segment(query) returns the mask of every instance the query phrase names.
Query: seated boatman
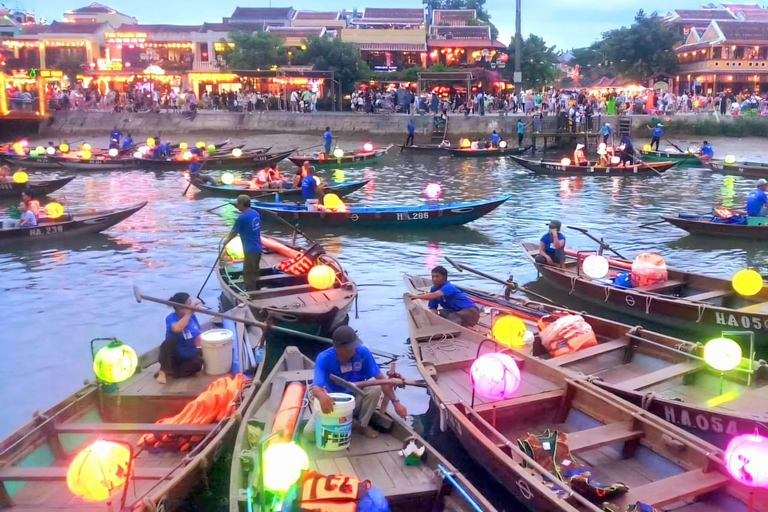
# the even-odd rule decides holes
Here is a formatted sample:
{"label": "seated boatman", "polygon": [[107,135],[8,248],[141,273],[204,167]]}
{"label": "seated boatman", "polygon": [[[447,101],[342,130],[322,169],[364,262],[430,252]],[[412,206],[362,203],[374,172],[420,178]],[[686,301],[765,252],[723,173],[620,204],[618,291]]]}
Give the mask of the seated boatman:
{"label": "seated boatman", "polygon": [[[317,400],[323,413],[328,414],[332,412],[334,407],[334,400],[328,393],[350,393],[347,389],[334,382],[331,374],[354,384],[373,379],[385,379],[369,349],[363,345],[356,332],[350,326],[340,326],[332,334],[333,346],[323,351],[317,356],[314,369],[311,393]],[[353,426],[367,437],[372,438],[378,437],[378,433],[368,425],[377,407],[382,393],[392,402],[395,412],[402,418],[407,417],[407,409],[396,397],[393,385],[363,387],[363,396],[356,396]],[[305,431],[310,430],[315,426],[311,417]]]}
{"label": "seated boatman", "polygon": [[433,285],[429,293],[415,295],[409,294],[409,298],[429,301],[429,309],[439,315],[465,327],[472,327],[477,324],[480,318],[480,310],[471,299],[448,280],[448,272],[443,266],[436,266],[431,273]]}
{"label": "seated boatman", "polygon": [[536,263],[552,265],[557,264],[563,269],[565,265],[565,246],[566,240],[564,235],[560,232],[561,226],[561,222],[557,220],[553,220],[548,224],[549,230],[540,240],[539,252],[535,257]]}
{"label": "seated boatman", "polygon": [[748,193],[746,202],[747,222],[748,225],[761,225],[768,224],[768,210],[764,209],[768,206],[768,196],[765,191],[768,190],[768,182],[764,179],[759,179],[756,184],[756,188]]}
{"label": "seated boatman", "polygon": [[[197,350],[201,343],[200,338],[201,328],[197,318],[191,310],[174,306],[174,312],[166,316],[166,338],[160,346],[159,358],[160,369],[155,376],[158,383],[166,384],[168,375],[178,378],[191,377],[202,369],[203,361]],[[201,306],[199,301],[193,301],[188,293],[180,292],[169,298],[171,302],[192,306]]]}

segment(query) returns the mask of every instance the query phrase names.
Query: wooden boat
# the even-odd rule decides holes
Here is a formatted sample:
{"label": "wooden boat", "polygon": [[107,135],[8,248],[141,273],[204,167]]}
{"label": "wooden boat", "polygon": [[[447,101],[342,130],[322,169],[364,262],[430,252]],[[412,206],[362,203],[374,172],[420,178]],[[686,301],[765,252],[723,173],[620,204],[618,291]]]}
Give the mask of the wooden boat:
{"label": "wooden boat", "polygon": [[[429,204],[414,206],[387,206],[375,207],[347,206],[347,212],[315,211],[308,211],[308,207],[304,205],[252,202],[252,207],[260,211],[271,213],[287,221],[294,221],[304,226],[326,226],[381,229],[410,228],[444,226],[465,224],[476,220],[490,213],[509,199],[512,195],[505,195],[486,200],[466,201],[441,204]],[[270,221],[270,215],[265,215],[261,217],[265,221]]]}
{"label": "wooden boat", "polygon": [[450,156],[459,157],[494,157],[520,155],[528,151],[533,146],[511,148],[509,147],[503,148],[482,148],[478,149],[460,148],[450,148],[446,150],[452,155]]}
{"label": "wooden boat", "polygon": [[753,225],[718,222],[714,221],[712,215],[678,214],[677,216],[673,215],[667,215],[663,216],[664,220],[692,234],[708,235],[717,237],[724,236],[731,237],[748,238],[754,240],[768,240],[768,225]]}
{"label": "wooden boat", "polygon": [[603,279],[590,279],[581,272],[579,260],[592,253],[567,250],[565,268],[535,263],[534,258],[538,251],[538,244],[522,243],[525,253],[541,275],[549,282],[571,294],[601,306],[644,320],[679,330],[683,329],[699,333],[705,341],[721,336],[723,331],[743,331],[747,334],[737,339],[746,349],[748,333],[753,333],[758,356],[765,357],[768,353],[768,287],[753,297],[742,297],[734,291],[730,280],[667,268],[668,280],[663,283],[635,288],[626,288],[613,285],[611,278],[619,272],[630,272],[632,261],[609,257],[610,269],[608,276]]}
{"label": "wooden boat", "polygon": [[448,154],[448,149],[452,147],[447,145],[439,144],[424,144],[404,145],[400,145],[401,150],[399,151],[402,153],[425,154],[436,155],[444,155]]}
{"label": "wooden boat", "polygon": [[[375,414],[374,421],[381,434],[373,440],[353,430],[350,447],[337,451],[323,451],[315,446],[314,440],[301,435],[299,441],[309,460],[309,468],[324,475],[338,474],[363,481],[368,480],[385,495],[392,512],[434,511],[457,512],[483,511],[492,512],[497,511],[464,476],[412,429],[383,410]],[[263,487],[255,483],[262,480],[258,475],[261,446],[253,443],[249,430],[263,433],[259,441],[264,442],[268,436],[286,386],[292,382],[311,383],[314,363],[294,347],[287,348],[245,412],[235,444],[230,480],[229,512],[243,512],[247,510],[266,512],[285,510],[286,504],[279,500],[264,499],[265,506],[261,506]],[[411,439],[427,449],[418,465],[406,465],[400,452]],[[477,508],[473,508],[457,489],[442,477],[447,470]],[[303,415],[304,424],[310,418],[306,411]]]}
{"label": "wooden boat", "polygon": [[[472,329],[489,337],[492,319],[497,314],[511,314],[523,320],[528,331],[535,335],[539,332],[536,322],[546,315],[572,314],[581,315],[595,332],[598,344],[573,353],[554,357],[536,343],[528,343],[514,350],[545,361],[575,378],[587,377],[594,384],[722,448],[736,435],[752,433],[759,425],[768,423],[768,363],[745,360],[737,369],[721,375],[703,362],[703,345],[620,323],[521,298],[504,296],[459,286],[483,310],[480,322]],[[412,293],[424,293],[433,285],[429,279],[405,275],[406,290]],[[426,301],[406,300],[406,308],[421,307],[430,315]]]}
{"label": "wooden boat", "polygon": [[722,160],[710,160],[704,163],[710,168],[715,171],[733,175],[738,175],[748,178],[760,179],[758,178],[768,179],[768,163],[758,162],[736,162],[729,164]]}
{"label": "wooden boat", "polygon": [[[155,424],[157,420],[177,414],[212,382],[219,377],[206,375],[202,372],[190,378],[169,380],[164,386],[156,382],[154,375],[159,368],[158,359],[159,347],[139,357],[138,371],[115,391],[109,392],[96,382],[90,383],[41,414],[37,414],[27,423],[0,443],[0,456],[3,462],[0,472],[0,503],[7,511],[52,510],[129,510],[137,512],[178,509],[183,498],[198,486],[213,463],[227,451],[239,424],[239,420],[258,388],[264,357],[256,366],[253,381],[243,387],[235,412],[217,422],[205,425],[179,424]],[[66,485],[67,468],[77,452],[97,439],[121,441],[133,446],[133,474],[125,487],[125,506],[119,506],[122,492],[117,491],[112,497],[112,508],[105,503],[87,502],[73,495]],[[201,441],[189,451],[139,449],[136,444],[144,433],[170,435],[201,436]],[[236,323],[237,343],[258,343],[260,338],[251,334],[243,324]],[[251,318],[247,308],[237,308],[231,312],[242,318]],[[218,326],[209,322],[203,330]]]}
{"label": "wooden boat", "polygon": [[309,155],[300,155],[288,157],[291,162],[297,166],[301,167],[304,163],[308,161],[310,165],[317,167],[334,167],[342,165],[347,165],[354,164],[380,158],[380,157],[388,152],[392,145],[382,149],[376,149],[372,151],[363,151],[345,152],[343,156],[339,157],[332,156],[328,157]]}
{"label": "wooden boat", "polygon": [[664,162],[671,161],[679,162],[679,165],[688,165],[690,166],[703,164],[702,161],[696,153],[687,153],[664,151],[646,151],[641,149],[640,152],[644,161],[656,162],[660,161]]}
{"label": "wooden boat", "polygon": [[29,169],[60,169],[60,165],[56,162],[50,159],[47,155],[43,155],[35,157],[12,155],[1,155],[0,158],[10,165],[17,166]]}
{"label": "wooden boat", "polygon": [[137,169],[136,160],[132,157],[111,157],[107,155],[94,155],[89,159],[82,159],[73,154],[72,156],[49,156],[48,158],[53,162],[59,164],[69,170],[78,171],[104,171],[130,169]]}
{"label": "wooden boat", "polygon": [[[259,201],[267,201],[272,200],[281,201],[294,200],[298,201],[302,200],[301,188],[291,189],[272,189],[266,188],[252,189],[245,185],[214,185],[200,181],[196,181],[192,184],[199,189],[203,193],[220,197],[226,197],[235,198],[239,195],[244,194],[249,196]],[[342,197],[362,189],[371,180],[362,180],[358,181],[350,181],[338,183],[328,183],[325,189],[326,193],[333,193]]]}
{"label": "wooden boat", "polygon": [[32,242],[53,241],[61,238],[101,232],[115,225],[129,217],[145,206],[148,201],[120,208],[72,215],[66,214],[58,219],[51,219],[41,218],[37,226],[31,227],[12,227],[0,229],[0,246],[14,245],[23,242]]}
{"label": "wooden boat", "polygon": [[[230,261],[225,258],[220,258],[216,274],[225,296],[235,303],[247,303],[258,316],[268,315],[275,324],[284,326],[292,329],[324,334],[328,334],[348,320],[348,314],[357,296],[357,286],[349,277],[338,261],[325,253],[321,246],[309,247],[304,251],[299,248],[262,235],[264,250],[260,263],[261,273],[258,280],[259,290],[247,292],[244,289],[242,275],[242,261]],[[314,263],[329,265],[336,271],[337,278],[332,288],[319,291],[309,285],[307,274],[295,275],[277,270],[277,266],[294,252],[309,252]]]}
{"label": "wooden boat", "polygon": [[16,183],[12,181],[0,181],[0,197],[20,197],[22,192],[26,190],[30,190],[38,197],[46,195],[63,187],[75,178],[73,175],[65,177],[48,179],[30,179],[24,183]]}
{"label": "wooden boat", "polygon": [[[199,161],[207,169],[223,169],[250,168],[255,166],[252,159],[257,156],[266,154],[271,148],[271,146],[242,151],[242,156],[237,157],[232,154],[230,149],[218,151],[211,153],[204,153]],[[134,159],[141,168],[150,169],[184,169],[188,167],[190,161],[183,159],[177,154],[168,158],[156,159],[149,156]],[[240,160],[247,161],[247,165],[243,163],[239,163]]]}
{"label": "wooden boat", "polygon": [[[674,512],[723,512],[768,510],[768,490],[744,487],[730,476],[723,462],[723,453],[714,446],[688,433],[586,381],[572,379],[555,367],[522,353],[511,354],[520,370],[520,384],[511,398],[496,401],[474,393],[469,373],[471,365],[478,356],[494,351],[494,344],[481,335],[416,306],[408,309],[410,340],[417,366],[441,412],[441,423],[454,432],[469,454],[532,512],[594,512],[636,510],[626,508],[639,502]],[[558,457],[551,457],[549,451],[556,442]],[[535,446],[537,438],[541,449],[523,449]],[[584,481],[588,477],[597,489]]]}
{"label": "wooden boat", "polygon": [[656,175],[666,171],[676,165],[677,162],[667,161],[644,163],[644,162],[628,166],[617,166],[597,167],[595,161],[588,162],[590,164],[585,166],[571,165],[562,165],[562,163],[555,161],[536,160],[525,158],[512,156],[511,158],[516,162],[527,169],[537,174],[558,175],[590,175],[615,176]]}

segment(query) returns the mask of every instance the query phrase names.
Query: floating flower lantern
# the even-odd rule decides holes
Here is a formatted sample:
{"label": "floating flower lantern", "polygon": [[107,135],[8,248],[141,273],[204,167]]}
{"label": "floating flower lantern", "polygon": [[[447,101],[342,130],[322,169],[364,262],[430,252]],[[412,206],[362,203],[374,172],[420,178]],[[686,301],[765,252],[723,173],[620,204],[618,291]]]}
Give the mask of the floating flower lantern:
{"label": "floating flower lantern", "polygon": [[428,183],[424,190],[424,193],[427,198],[431,200],[435,200],[439,198],[441,194],[442,189],[440,184],[436,182]]}

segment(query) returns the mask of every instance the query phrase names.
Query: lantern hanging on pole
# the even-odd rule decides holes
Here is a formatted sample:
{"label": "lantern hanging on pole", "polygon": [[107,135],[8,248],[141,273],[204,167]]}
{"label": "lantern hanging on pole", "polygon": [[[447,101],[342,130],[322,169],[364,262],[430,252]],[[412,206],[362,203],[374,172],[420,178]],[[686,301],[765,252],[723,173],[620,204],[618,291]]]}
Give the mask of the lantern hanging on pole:
{"label": "lantern hanging on pole", "polygon": [[132,454],[130,448],[124,444],[105,440],[98,440],[79,452],[69,466],[66,476],[67,485],[72,493],[87,501],[104,501],[110,498],[113,492],[123,486],[127,481],[130,475]]}
{"label": "lantern hanging on pole", "polygon": [[[132,376],[138,365],[138,358],[135,351],[129,346],[124,344],[116,339],[111,339],[109,344],[95,352],[93,356],[93,369],[95,374],[101,381],[112,384],[123,382]],[[93,352],[93,343],[99,339],[91,341]]]}
{"label": "lantern hanging on pole", "polygon": [[704,347],[704,359],[706,363],[715,369],[724,372],[729,371],[735,368],[741,363],[742,355],[742,350],[740,345],[732,339],[720,337],[709,341]]}

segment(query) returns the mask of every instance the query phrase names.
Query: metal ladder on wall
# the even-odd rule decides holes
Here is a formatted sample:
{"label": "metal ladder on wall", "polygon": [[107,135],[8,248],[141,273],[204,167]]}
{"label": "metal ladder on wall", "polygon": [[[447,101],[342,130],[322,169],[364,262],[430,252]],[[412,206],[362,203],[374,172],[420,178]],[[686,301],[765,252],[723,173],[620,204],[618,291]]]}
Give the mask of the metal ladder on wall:
{"label": "metal ladder on wall", "polygon": [[439,115],[435,115],[433,122],[433,129],[431,137],[431,144],[438,144],[447,139],[448,125],[448,116],[443,120]]}
{"label": "metal ladder on wall", "polygon": [[618,117],[618,134],[620,138],[624,135],[630,135],[631,131],[631,126],[632,122],[631,118],[627,117]]}

